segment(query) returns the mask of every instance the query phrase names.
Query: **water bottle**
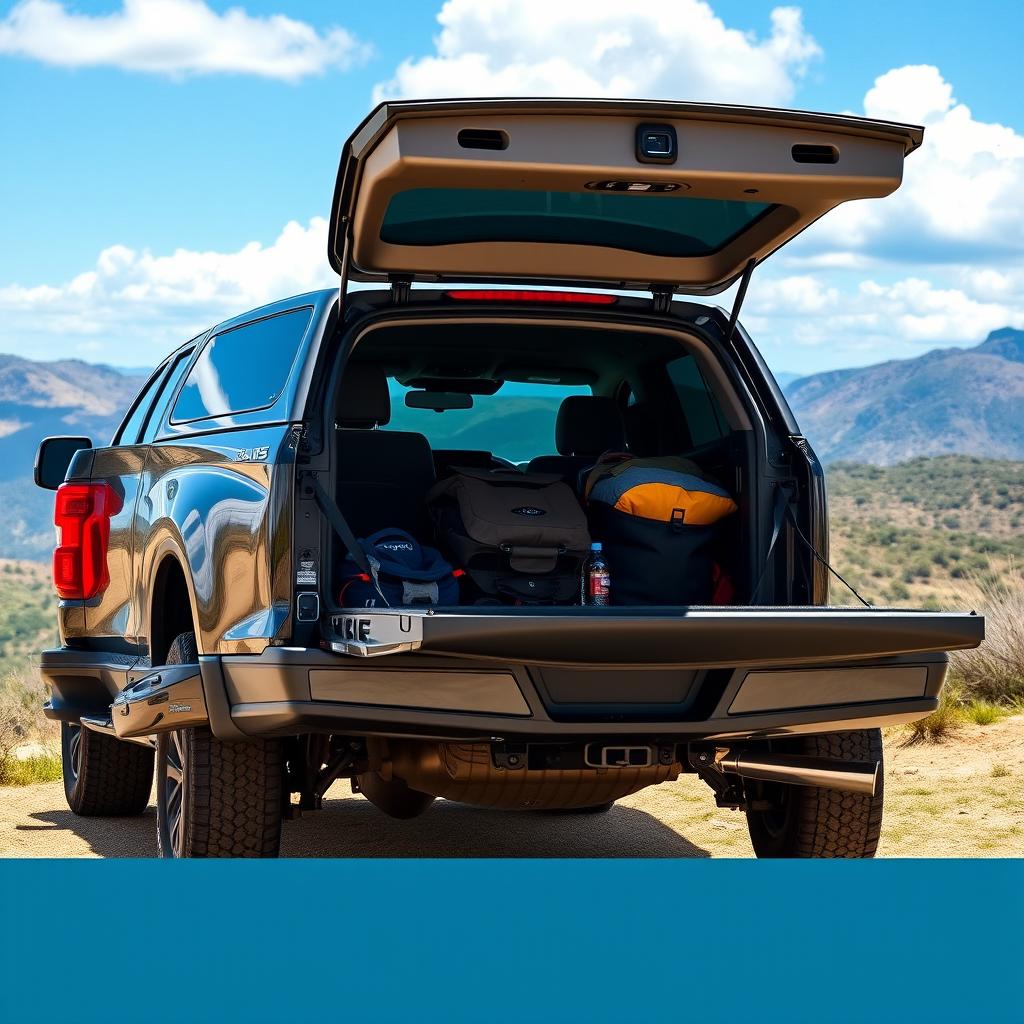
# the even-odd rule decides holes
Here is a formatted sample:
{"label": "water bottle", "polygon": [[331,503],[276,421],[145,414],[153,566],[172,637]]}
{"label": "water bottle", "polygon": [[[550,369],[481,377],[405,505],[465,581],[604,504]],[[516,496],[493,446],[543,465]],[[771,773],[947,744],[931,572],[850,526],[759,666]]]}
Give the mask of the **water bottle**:
{"label": "water bottle", "polygon": [[610,574],[608,566],[602,553],[602,546],[600,542],[593,542],[591,546],[591,553],[584,568],[583,577],[583,604],[591,606],[608,606],[610,602]]}

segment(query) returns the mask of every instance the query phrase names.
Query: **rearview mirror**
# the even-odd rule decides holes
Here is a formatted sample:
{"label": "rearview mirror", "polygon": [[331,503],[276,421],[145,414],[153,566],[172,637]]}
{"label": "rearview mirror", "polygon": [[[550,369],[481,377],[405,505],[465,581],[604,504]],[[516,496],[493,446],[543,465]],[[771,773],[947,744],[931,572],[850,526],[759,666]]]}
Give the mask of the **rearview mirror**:
{"label": "rearview mirror", "polygon": [[91,438],[78,436],[55,436],[45,438],[40,442],[36,455],[33,474],[36,485],[45,489],[56,490],[64,481],[73,458],[78,451],[92,448]]}
{"label": "rearview mirror", "polygon": [[473,395],[464,393],[421,391],[410,391],[405,394],[405,403],[407,407],[417,409],[431,409],[437,412],[456,409],[465,410],[473,407]]}

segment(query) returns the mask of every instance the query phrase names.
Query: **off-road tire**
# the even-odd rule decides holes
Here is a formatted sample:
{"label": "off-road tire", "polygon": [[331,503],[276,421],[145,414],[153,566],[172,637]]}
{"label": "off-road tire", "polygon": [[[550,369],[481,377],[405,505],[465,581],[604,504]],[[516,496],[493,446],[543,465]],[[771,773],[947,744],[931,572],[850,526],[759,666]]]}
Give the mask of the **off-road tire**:
{"label": "off-road tire", "polygon": [[[158,845],[162,857],[244,857],[271,858],[279,855],[283,791],[283,756],[279,740],[221,741],[203,726],[159,735],[157,751]],[[173,815],[169,815],[168,756],[173,751],[181,765],[181,821],[177,830],[172,829]],[[167,657],[167,664],[185,664],[199,660],[193,633],[182,634],[173,642]]]}
{"label": "off-road tire", "polygon": [[[883,811],[883,773],[875,796],[812,787],[772,784],[751,787],[750,794],[777,802],[776,811],[747,811],[748,828],[755,853],[760,858],[870,858],[875,855],[881,830]],[[810,736],[773,744],[773,749],[794,753],[841,760],[883,761],[882,733],[878,728]]]}
{"label": "off-road tire", "polygon": [[64,722],[62,726],[62,773],[67,803],[74,814],[81,816],[139,816],[146,810],[152,790],[154,767],[154,752],[139,744],[124,741],[89,730],[79,725]]}

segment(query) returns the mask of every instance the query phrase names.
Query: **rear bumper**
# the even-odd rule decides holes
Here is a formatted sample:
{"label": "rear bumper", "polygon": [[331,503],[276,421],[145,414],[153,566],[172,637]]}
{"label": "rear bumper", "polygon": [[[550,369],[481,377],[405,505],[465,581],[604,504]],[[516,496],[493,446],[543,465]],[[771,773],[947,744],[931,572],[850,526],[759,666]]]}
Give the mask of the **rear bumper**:
{"label": "rear bumper", "polygon": [[374,665],[322,652],[276,648],[258,657],[224,657],[217,660],[232,728],[250,737],[320,732],[455,739],[566,739],[599,736],[705,739],[778,736],[886,726],[917,720],[935,710],[947,663],[945,654],[936,653],[833,665],[824,668],[630,671],[580,673],[580,683],[591,682],[583,701],[583,687],[534,667],[401,655]]}
{"label": "rear bumper", "polygon": [[[683,740],[780,736],[892,725],[918,720],[935,709],[946,668],[946,655],[935,652],[815,666],[758,666],[717,669],[641,668],[576,670],[417,654],[397,655],[373,662],[310,649],[270,648],[259,656],[202,656],[199,669],[210,728],[222,739],[292,735],[305,732],[489,740],[500,738],[567,740],[586,737],[645,737]],[[116,693],[149,671],[112,656],[62,649],[43,653],[40,671],[53,692],[46,713],[57,720],[77,721],[81,715],[108,715]]]}

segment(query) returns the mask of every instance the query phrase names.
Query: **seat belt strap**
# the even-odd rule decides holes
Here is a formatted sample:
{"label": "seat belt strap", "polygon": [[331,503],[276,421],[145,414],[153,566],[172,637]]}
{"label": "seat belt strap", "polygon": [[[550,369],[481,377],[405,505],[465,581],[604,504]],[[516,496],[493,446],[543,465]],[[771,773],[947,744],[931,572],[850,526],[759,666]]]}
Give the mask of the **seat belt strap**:
{"label": "seat belt strap", "polygon": [[376,571],[345,519],[340,509],[323,487],[317,476],[310,474],[308,478],[316,502],[332,527],[343,543],[361,571],[376,580]]}
{"label": "seat belt strap", "polygon": [[755,604],[771,562],[773,552],[781,532],[787,513],[792,495],[792,488],[788,486],[778,486],[776,490],[775,503],[773,518],[773,529],[761,572],[751,594],[750,605]]}

